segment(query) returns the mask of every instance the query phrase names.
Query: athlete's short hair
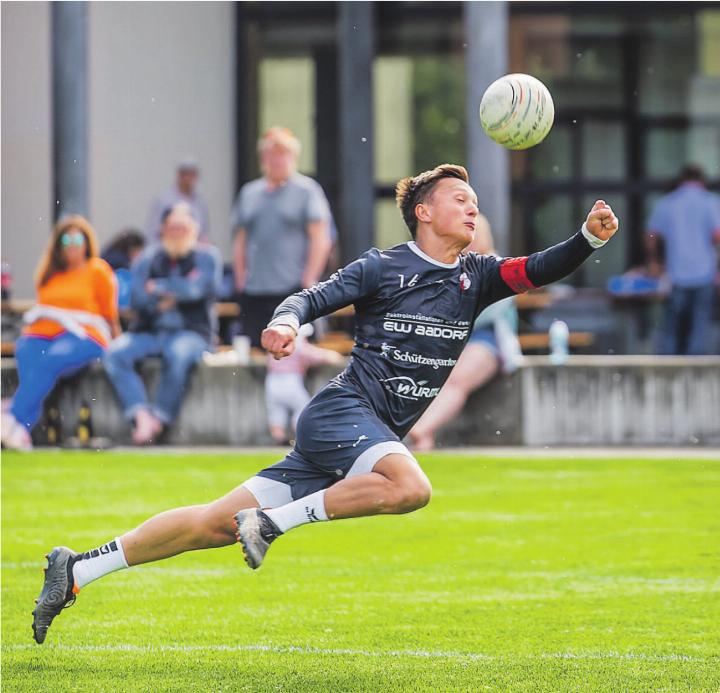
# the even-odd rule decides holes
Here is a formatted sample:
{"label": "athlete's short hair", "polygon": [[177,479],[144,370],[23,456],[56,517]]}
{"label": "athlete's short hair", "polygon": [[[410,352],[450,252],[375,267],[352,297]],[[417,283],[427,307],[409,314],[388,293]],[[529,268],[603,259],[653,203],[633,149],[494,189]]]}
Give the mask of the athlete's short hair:
{"label": "athlete's short hair", "polygon": [[442,164],[432,169],[421,173],[413,177],[408,177],[399,181],[396,186],[396,203],[413,238],[416,238],[417,226],[417,217],[415,213],[415,207],[429,199],[437,183],[444,178],[455,178],[468,183],[469,179],[467,171],[463,166],[452,164]]}

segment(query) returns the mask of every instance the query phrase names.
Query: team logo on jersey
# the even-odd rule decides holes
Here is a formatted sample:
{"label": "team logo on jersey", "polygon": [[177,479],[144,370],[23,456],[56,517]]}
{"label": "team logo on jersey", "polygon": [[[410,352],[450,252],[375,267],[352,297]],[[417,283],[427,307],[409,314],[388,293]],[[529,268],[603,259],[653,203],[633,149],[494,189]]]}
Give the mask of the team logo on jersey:
{"label": "team logo on jersey", "polygon": [[427,357],[423,355],[408,351],[404,351],[392,345],[385,343],[381,344],[381,355],[386,358],[403,363],[419,365],[430,366],[436,370],[442,367],[452,367],[457,363],[457,359],[445,358],[435,358]]}
{"label": "team logo on jersey", "polygon": [[465,320],[457,321],[451,321],[441,318],[419,314],[393,313],[386,313],[382,328],[387,332],[403,334],[414,334],[420,336],[439,338],[447,340],[463,340],[467,337],[471,323]]}
{"label": "team logo on jersey", "polygon": [[459,278],[459,284],[461,292],[465,292],[469,289],[471,285],[471,281],[467,273],[463,272]]}
{"label": "team logo on jersey", "polygon": [[398,376],[380,380],[386,390],[401,398],[416,401],[420,399],[435,398],[440,391],[440,387],[426,387],[427,381],[424,380],[416,382],[413,378],[406,376]]}
{"label": "team logo on jersey", "polygon": [[468,328],[463,328],[438,325],[389,320],[385,320],[383,324],[383,329],[388,332],[395,333],[415,334],[421,336],[425,336],[453,340],[464,340],[468,333]]}

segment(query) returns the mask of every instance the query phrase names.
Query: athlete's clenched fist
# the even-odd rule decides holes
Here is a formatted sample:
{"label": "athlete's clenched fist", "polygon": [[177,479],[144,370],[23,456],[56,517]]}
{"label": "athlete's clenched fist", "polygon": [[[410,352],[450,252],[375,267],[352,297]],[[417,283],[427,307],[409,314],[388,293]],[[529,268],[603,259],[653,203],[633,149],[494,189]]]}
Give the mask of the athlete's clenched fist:
{"label": "athlete's clenched fist", "polygon": [[279,324],[267,328],[262,332],[261,341],[262,347],[270,353],[276,359],[280,359],[293,353],[295,346],[296,331],[291,326]]}
{"label": "athlete's clenched fist", "polygon": [[587,218],[586,223],[587,230],[594,236],[600,240],[607,241],[618,231],[619,223],[610,206],[603,200],[597,200]]}

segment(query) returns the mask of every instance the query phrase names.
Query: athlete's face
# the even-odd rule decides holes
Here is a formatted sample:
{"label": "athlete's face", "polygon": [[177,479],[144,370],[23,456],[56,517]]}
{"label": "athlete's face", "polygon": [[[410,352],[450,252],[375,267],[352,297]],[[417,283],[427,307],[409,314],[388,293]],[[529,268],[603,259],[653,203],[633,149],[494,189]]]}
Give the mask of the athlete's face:
{"label": "athlete's face", "polygon": [[[477,197],[472,188],[466,182],[453,178],[444,178],[437,183],[430,197],[422,207],[435,234],[445,237],[463,248],[470,244],[474,237],[479,212]],[[420,220],[425,221],[421,214],[417,214]]]}

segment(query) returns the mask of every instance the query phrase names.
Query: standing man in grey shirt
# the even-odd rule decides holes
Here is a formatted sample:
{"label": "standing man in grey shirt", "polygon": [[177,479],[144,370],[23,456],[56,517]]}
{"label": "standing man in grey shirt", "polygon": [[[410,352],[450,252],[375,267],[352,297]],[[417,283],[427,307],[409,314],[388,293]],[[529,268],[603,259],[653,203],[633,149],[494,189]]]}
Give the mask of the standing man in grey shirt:
{"label": "standing man in grey shirt", "polygon": [[259,139],[258,150],[263,176],[242,186],[231,213],[231,223],[234,235],[233,260],[236,290],[240,293],[241,316],[244,333],[250,337],[253,346],[260,347],[260,336],[278,304],[290,294],[317,283],[326,267],[330,250],[329,224],[330,212],[328,201],[320,185],[315,180],[296,172],[301,143],[288,128],[272,127]]}

